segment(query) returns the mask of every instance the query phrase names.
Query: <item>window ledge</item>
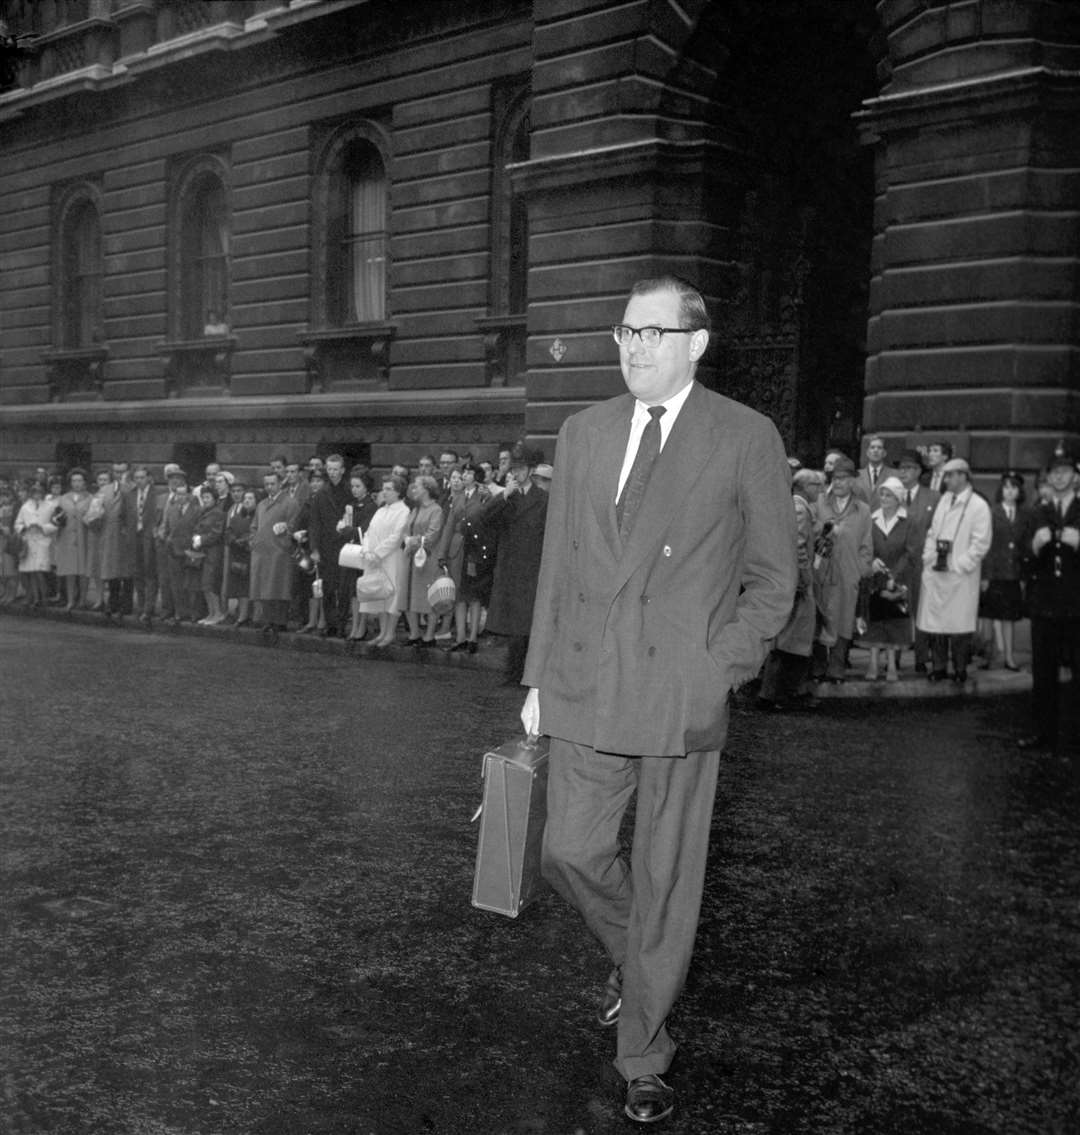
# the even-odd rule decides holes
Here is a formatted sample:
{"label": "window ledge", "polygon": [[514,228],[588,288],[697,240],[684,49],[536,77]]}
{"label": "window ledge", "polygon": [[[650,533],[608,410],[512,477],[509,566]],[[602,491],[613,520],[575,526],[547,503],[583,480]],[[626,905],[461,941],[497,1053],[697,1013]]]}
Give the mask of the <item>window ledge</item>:
{"label": "window ledge", "polygon": [[234,334],[207,336],[195,339],[183,340],[167,340],[160,343],[156,353],[163,356],[178,354],[193,354],[211,351],[215,352],[230,351],[234,349],[238,342],[238,337]]}
{"label": "window ledge", "polygon": [[484,331],[498,331],[504,329],[524,329],[527,325],[527,313],[514,314],[477,316],[475,320],[477,327]]}
{"label": "window ledge", "polygon": [[332,391],[378,389],[386,384],[389,374],[391,343],[397,331],[397,325],[388,321],[349,324],[343,327],[309,329],[299,333],[299,340],[306,348],[304,353],[309,393],[328,393]]}
{"label": "window ledge", "polygon": [[179,340],[167,340],[160,343],[156,353],[165,359],[163,375],[167,397],[174,398],[194,391],[215,390],[225,393],[230,392],[231,358],[239,340],[235,334]]}
{"label": "window ledge", "polygon": [[396,335],[397,324],[389,322],[367,323],[347,325],[342,327],[313,329],[301,332],[298,337],[302,343],[311,344],[383,339]]}
{"label": "window ledge", "polygon": [[49,397],[52,402],[62,402],[72,400],[99,399],[103,398],[104,380],[104,366],[109,353],[105,345],[91,345],[76,348],[44,349],[39,355],[46,367],[49,383]]}
{"label": "window ledge", "polygon": [[88,346],[86,347],[55,349],[47,349],[40,352],[41,359],[46,363],[63,362],[84,362],[88,363],[101,362],[107,359],[109,352],[107,346]]}

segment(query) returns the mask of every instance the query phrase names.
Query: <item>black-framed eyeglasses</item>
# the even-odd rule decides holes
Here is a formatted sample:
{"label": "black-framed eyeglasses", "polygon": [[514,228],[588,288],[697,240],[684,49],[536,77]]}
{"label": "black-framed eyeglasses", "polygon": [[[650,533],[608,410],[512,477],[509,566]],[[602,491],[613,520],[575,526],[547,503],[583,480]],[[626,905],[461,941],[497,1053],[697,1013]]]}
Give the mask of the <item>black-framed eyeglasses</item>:
{"label": "black-framed eyeglasses", "polygon": [[642,344],[648,348],[657,348],[662,341],[664,334],[676,333],[681,334],[693,334],[696,329],[660,327],[651,325],[638,328],[623,324],[614,324],[612,330],[614,339],[621,346],[629,346],[634,335],[638,336]]}

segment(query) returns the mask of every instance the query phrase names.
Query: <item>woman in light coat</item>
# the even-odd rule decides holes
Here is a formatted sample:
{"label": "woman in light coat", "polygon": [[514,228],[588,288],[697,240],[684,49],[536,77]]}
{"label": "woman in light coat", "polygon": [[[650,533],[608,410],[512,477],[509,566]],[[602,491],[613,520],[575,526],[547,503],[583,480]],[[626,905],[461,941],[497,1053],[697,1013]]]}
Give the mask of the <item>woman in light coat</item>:
{"label": "woman in light coat", "polygon": [[372,645],[385,647],[393,644],[397,619],[404,601],[398,581],[407,568],[403,540],[410,513],[408,506],[403,499],[406,491],[406,480],[395,474],[384,479],[379,496],[383,503],[372,518],[362,540],[362,555],[365,565],[365,573],[372,568],[381,569],[395,585],[394,594],[384,599],[358,600],[357,614],[377,614],[379,618],[380,632]]}
{"label": "woman in light coat", "polygon": [[23,578],[23,583],[28,605],[34,607],[43,606],[47,598],[47,576],[52,564],[52,542],[57,529],[51,518],[56,504],[45,499],[45,486],[36,481],[30,485],[28,498],[21,507],[15,521],[14,530],[25,537],[25,547],[19,560],[18,569]]}
{"label": "woman in light coat", "polygon": [[85,603],[87,596],[89,569],[88,546],[89,534],[84,521],[91,498],[86,485],[86,472],[80,468],[74,468],[68,475],[69,491],[61,496],[58,505],[65,519],[55,538],[54,553],[57,574],[64,584],[66,599],[65,611],[69,612]]}
{"label": "woman in light coat", "polygon": [[977,624],[980,590],[981,562],[992,544],[992,522],[990,506],[971,486],[968,462],[954,457],[943,466],[946,489],[938,503],[923,548],[923,566],[917,623],[918,629],[931,635],[931,682],[946,678],[950,651],[952,655],[954,681],[962,685],[966,680],[972,638]]}
{"label": "woman in light coat", "polygon": [[817,641],[828,651],[823,676],[828,682],[839,683],[845,679],[847,651],[855,632],[860,582],[871,574],[873,554],[870,508],[854,496],[855,467],[849,458],[841,457],[834,464],[830,489],[818,499],[818,512],[822,527],[822,545],[828,550],[816,560],[816,587],[821,623]]}
{"label": "woman in light coat", "polygon": [[[438,486],[433,477],[422,475],[415,479],[408,492],[416,504],[407,526],[404,541],[408,570],[405,578],[408,592],[408,599],[405,607],[409,633],[408,644],[414,646],[429,646],[433,643],[437,620],[433,614],[427,596],[428,588],[438,575],[437,551],[444,520],[443,510],[438,500]],[[424,563],[418,567],[415,558],[422,547]],[[426,624],[421,638],[420,618],[426,615]]]}

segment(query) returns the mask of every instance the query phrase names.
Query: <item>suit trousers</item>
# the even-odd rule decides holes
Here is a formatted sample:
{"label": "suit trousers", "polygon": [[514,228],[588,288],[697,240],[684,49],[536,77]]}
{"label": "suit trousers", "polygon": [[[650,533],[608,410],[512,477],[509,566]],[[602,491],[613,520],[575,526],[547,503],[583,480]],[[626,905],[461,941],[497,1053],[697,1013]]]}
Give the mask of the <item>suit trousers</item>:
{"label": "suit trousers", "polygon": [[1059,687],[1059,671],[1062,664],[1069,665],[1071,678],[1067,702],[1075,717],[1080,699],[1080,618],[1048,618],[1033,616],[1031,622],[1032,668],[1033,680],[1032,703],[1034,731],[1046,737],[1055,748],[1060,744],[1068,744],[1076,739],[1070,735],[1076,725],[1061,721]]}
{"label": "suit trousers", "polygon": [[931,665],[934,672],[942,673],[946,671],[950,653],[952,657],[954,672],[966,672],[971,657],[973,633],[963,634],[930,634]]}
{"label": "suit trousers", "polygon": [[117,577],[108,580],[108,610],[111,615],[131,615],[133,611],[133,596],[134,582],[132,577]]}
{"label": "suit trousers", "polygon": [[770,653],[763,669],[759,695],[763,700],[781,703],[800,697],[805,693],[804,687],[809,677],[811,660],[809,656],[800,655],[774,648]]}
{"label": "suit trousers", "polygon": [[[684,758],[626,757],[598,753],[588,747],[552,737],[549,760],[548,811],[543,850],[543,875],[576,910],[623,971],[622,1000],[618,1026],[616,1067],[626,1080],[667,1071],[676,1050],[665,1023],[688,973],[699,918],[720,752],[694,752]],[[620,852],[619,824],[636,790],[634,835],[629,866]]]}
{"label": "suit trousers", "polygon": [[135,563],[134,586],[138,600],[135,606],[139,609],[139,613],[148,617],[154,614],[158,582],[157,583],[158,565],[154,547],[140,537],[135,546]]}

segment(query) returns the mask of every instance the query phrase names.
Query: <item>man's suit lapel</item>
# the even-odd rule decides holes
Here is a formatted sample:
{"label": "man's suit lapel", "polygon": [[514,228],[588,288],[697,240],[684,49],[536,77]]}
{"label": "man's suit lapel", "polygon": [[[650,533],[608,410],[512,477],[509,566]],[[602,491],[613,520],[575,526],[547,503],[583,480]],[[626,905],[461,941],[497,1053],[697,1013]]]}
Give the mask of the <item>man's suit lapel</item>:
{"label": "man's suit lapel", "polygon": [[677,511],[677,504],[691,499],[694,486],[705,471],[718,443],[719,428],[709,410],[703,388],[697,383],[685,402],[650,475],[648,485],[628,541],[622,551],[618,571],[619,587],[634,572],[646,555],[653,554],[657,544]]}
{"label": "man's suit lapel", "polygon": [[589,430],[588,442],[590,450],[588,489],[599,527],[605,538],[613,558],[617,558],[621,550],[615,506],[615,495],[629,437],[634,404],[634,398],[627,393],[608,404],[609,413],[606,420]]}

